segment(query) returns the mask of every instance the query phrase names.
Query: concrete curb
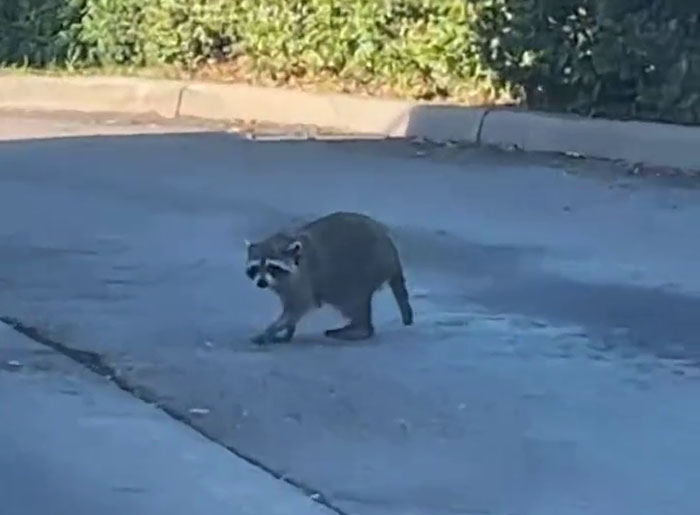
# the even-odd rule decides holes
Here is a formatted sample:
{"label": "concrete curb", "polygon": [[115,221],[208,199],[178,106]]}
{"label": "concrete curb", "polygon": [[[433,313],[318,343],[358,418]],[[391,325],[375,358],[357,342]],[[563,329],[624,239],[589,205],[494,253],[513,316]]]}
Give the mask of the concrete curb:
{"label": "concrete curb", "polygon": [[0,76],[0,108],[43,110],[73,110],[85,112],[117,112],[131,114],[155,114],[169,118],[192,117],[214,120],[237,120],[326,127],[350,132],[395,137],[417,137],[439,142],[452,141],[517,148],[526,151],[572,153],[586,157],[617,160],[660,166],[700,169],[700,128],[657,123],[612,121],[499,108],[465,107],[333,94],[319,94],[294,90],[243,85],[116,77],[80,77]]}
{"label": "concrete curb", "polygon": [[0,108],[43,110],[71,110],[87,112],[119,112],[127,114],[155,113],[161,116],[171,118],[176,116],[181,94],[186,83],[177,81],[158,80],[118,77],[90,77],[68,78],[33,76],[0,76]]}
{"label": "concrete curb", "polygon": [[620,121],[509,110],[491,110],[484,117],[480,143],[487,145],[501,145],[514,146],[526,151],[572,153],[587,157],[700,170],[700,127],[632,121]]}

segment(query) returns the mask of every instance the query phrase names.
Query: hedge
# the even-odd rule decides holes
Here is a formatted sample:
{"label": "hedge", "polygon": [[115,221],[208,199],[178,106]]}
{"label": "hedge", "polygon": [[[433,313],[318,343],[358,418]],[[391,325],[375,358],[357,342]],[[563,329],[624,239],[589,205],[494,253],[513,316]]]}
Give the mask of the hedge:
{"label": "hedge", "polygon": [[482,55],[486,64],[495,71],[501,81],[522,88],[529,108],[562,110],[590,116],[602,116],[621,119],[640,119],[690,124],[698,124],[700,116],[700,6],[697,0],[492,0],[482,11],[479,30],[482,38]]}
{"label": "hedge", "polygon": [[279,82],[329,82],[346,89],[391,90],[414,98],[467,98],[475,91],[477,98],[495,98],[501,89],[523,97],[528,107],[619,118],[635,118],[697,124],[700,113],[700,24],[694,0],[173,0],[1,0],[0,5],[0,61],[38,66],[54,63],[70,67],[115,65],[144,66],[171,65],[190,72],[212,63],[238,77],[241,72],[260,80]]}
{"label": "hedge", "polygon": [[34,66],[45,66],[51,63],[69,64],[78,58],[74,51],[79,37],[79,25],[85,0],[0,0],[0,62]]}
{"label": "hedge", "polygon": [[488,83],[487,71],[482,69],[478,55],[478,39],[473,30],[479,3],[459,0],[414,0],[395,2],[365,0],[348,2],[337,0],[213,0],[206,1],[159,0],[87,0],[80,41],[87,47],[87,61],[93,63],[118,63],[144,65],[176,64],[192,70],[206,62],[243,58],[254,74],[281,81],[338,79],[341,83],[371,86],[389,86],[415,97],[460,96]]}

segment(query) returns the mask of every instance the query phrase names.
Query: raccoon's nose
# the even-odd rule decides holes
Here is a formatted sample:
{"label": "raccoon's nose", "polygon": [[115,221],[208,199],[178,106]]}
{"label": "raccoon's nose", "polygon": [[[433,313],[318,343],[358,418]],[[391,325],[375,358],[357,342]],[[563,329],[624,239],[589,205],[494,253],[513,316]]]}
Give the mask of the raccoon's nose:
{"label": "raccoon's nose", "polygon": [[263,289],[268,287],[268,282],[263,278],[259,278],[256,283],[257,287],[261,288]]}

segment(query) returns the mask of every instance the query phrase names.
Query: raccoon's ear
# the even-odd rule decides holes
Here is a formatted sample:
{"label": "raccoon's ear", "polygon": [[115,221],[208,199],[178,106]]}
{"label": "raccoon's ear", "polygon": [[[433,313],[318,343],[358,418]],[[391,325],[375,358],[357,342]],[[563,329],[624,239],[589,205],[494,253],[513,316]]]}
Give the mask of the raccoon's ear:
{"label": "raccoon's ear", "polygon": [[248,249],[252,246],[252,244],[248,239],[244,239],[244,243],[247,250]]}
{"label": "raccoon's ear", "polygon": [[303,246],[300,240],[295,240],[287,247],[286,252],[294,256],[298,256],[299,255],[301,251]]}

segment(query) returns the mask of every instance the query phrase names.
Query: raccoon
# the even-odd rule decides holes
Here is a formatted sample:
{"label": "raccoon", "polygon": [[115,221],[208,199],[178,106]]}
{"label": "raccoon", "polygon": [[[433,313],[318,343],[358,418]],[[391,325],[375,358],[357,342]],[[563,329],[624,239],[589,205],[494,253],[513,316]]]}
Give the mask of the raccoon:
{"label": "raccoon", "polygon": [[365,340],[375,335],[372,320],[372,297],[387,282],[398,305],[403,325],[413,324],[413,312],[406,287],[403,270],[398,251],[385,226],[367,215],[340,211],[323,216],[292,231],[280,231],[260,241],[253,243],[246,241],[247,249],[246,275],[257,287],[274,291],[282,302],[282,313],[264,331],[250,338],[255,344],[292,341],[298,323],[302,317],[312,310],[327,304],[335,308],[349,321],[347,325],[324,331],[327,337],[343,340]]}

